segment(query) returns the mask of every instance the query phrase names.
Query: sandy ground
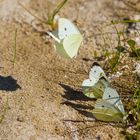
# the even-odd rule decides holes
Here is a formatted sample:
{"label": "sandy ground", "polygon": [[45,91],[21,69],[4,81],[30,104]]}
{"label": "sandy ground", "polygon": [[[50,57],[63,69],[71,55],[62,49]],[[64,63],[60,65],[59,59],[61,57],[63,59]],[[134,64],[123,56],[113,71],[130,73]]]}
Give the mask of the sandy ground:
{"label": "sandy ground", "polygon": [[[80,87],[83,80],[88,77],[88,72],[93,61],[84,61],[83,58],[89,58],[95,60],[93,56],[93,51],[96,50],[98,54],[102,54],[103,49],[101,46],[103,43],[99,30],[104,24],[113,20],[127,18],[134,15],[135,11],[129,10],[125,4],[118,0],[110,1],[112,0],[69,0],[69,1],[60,12],[60,16],[68,18],[76,23],[84,38],[84,40],[76,59],[67,60],[59,56],[55,51],[53,47],[53,40],[35,31],[32,23],[37,20],[17,4],[16,0],[0,0],[0,20],[1,18],[0,27],[0,64],[1,68],[0,85],[0,113],[1,117],[0,130],[0,139],[3,140],[92,140],[96,139],[107,140],[118,140],[123,139],[123,136],[119,133],[120,129],[112,126],[109,124],[100,123],[94,120],[89,114],[76,110],[76,108],[79,104],[87,109],[90,109],[92,104],[94,105],[94,101],[89,100],[81,94]],[[54,6],[58,0],[26,0],[21,1],[28,9],[40,17],[46,17],[49,9],[53,10]],[[15,35],[17,29],[17,50],[16,61],[14,65],[12,61],[13,59]],[[115,43],[115,35],[111,35],[114,45]],[[114,32],[112,28],[108,28],[105,30]],[[104,61],[101,61],[100,64],[104,64]],[[43,30],[47,30],[47,26],[46,28]]]}

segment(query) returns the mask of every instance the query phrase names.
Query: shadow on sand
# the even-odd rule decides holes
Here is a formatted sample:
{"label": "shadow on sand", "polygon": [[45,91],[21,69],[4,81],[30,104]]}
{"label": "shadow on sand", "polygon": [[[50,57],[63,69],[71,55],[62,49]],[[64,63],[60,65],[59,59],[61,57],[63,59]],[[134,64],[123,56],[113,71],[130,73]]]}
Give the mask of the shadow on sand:
{"label": "shadow on sand", "polygon": [[11,76],[3,77],[5,76],[0,76],[0,90],[11,91],[16,91],[17,89],[21,89],[21,87],[17,84],[17,80],[16,80]]}
{"label": "shadow on sand", "polygon": [[77,100],[82,101],[95,101],[95,99],[92,99],[85,96],[81,91],[77,91],[75,90],[71,87],[67,85],[63,84],[59,84],[64,90],[65,95],[62,95],[62,97],[67,101],[62,102],[62,104],[64,104],[73,108],[79,112],[81,114],[85,116],[90,118],[94,118],[93,114],[90,112],[85,110],[90,110],[94,109],[94,107],[89,105],[85,105],[74,102],[71,101],[75,101]]}
{"label": "shadow on sand", "polygon": [[63,84],[59,84],[64,90],[65,95],[62,95],[63,98],[69,100],[75,100],[88,101],[95,101],[95,99],[89,98],[84,95],[81,91],[77,91],[75,90],[71,87],[67,85]]}

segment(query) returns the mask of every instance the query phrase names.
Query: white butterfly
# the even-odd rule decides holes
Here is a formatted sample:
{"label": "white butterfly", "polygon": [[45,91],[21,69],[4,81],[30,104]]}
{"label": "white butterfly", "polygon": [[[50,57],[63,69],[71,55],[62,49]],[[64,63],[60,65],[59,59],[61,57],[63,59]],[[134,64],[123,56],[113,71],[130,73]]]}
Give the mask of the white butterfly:
{"label": "white butterfly", "polygon": [[101,98],[104,92],[105,88],[109,86],[109,84],[106,76],[102,68],[96,63],[94,63],[89,73],[89,79],[84,80],[82,84],[82,88],[84,95],[85,95],[91,98]]}
{"label": "white butterfly", "polygon": [[109,102],[113,105],[115,105],[115,107],[116,107],[123,113],[121,114],[125,114],[124,107],[122,102],[116,90],[110,87],[107,87],[104,92],[103,97],[103,99],[108,101]]}
{"label": "white butterfly", "polygon": [[95,118],[98,120],[109,122],[122,122],[124,117],[124,114],[113,104],[112,104],[106,100],[100,99],[99,98],[96,102],[95,107],[96,108],[92,110],[92,112]]}
{"label": "white butterfly", "polygon": [[94,63],[89,73],[89,79],[84,80],[82,84],[82,87],[90,87],[95,85],[95,83],[97,83],[101,77],[105,77],[103,78],[107,79],[107,77],[102,68],[96,63]]}
{"label": "white butterfly", "polygon": [[69,20],[65,18],[59,18],[58,21],[58,30],[51,32],[47,32],[51,37],[55,39],[55,41],[56,41],[54,46],[57,52],[58,53],[62,56],[66,58],[72,58],[76,56],[79,48],[81,44],[82,40],[82,36],[81,34],[75,25]]}
{"label": "white butterfly", "polygon": [[116,90],[110,87],[106,87],[103,95],[103,99],[99,99],[96,101],[95,108],[92,112],[95,118],[102,121],[115,122],[123,121],[125,114],[124,107],[120,98]]}
{"label": "white butterfly", "polygon": [[100,80],[92,86],[88,87],[83,86],[85,87],[82,87],[82,88],[84,95],[90,98],[102,98],[104,92],[107,87],[110,86],[106,79],[102,77],[103,78],[98,79]]}

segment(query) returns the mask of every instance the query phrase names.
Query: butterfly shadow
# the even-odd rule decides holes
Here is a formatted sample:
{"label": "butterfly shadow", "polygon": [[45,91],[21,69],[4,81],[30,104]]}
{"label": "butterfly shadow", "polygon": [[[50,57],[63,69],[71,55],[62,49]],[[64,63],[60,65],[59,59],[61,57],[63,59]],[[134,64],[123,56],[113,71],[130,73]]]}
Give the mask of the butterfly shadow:
{"label": "butterfly shadow", "polygon": [[92,99],[85,96],[81,91],[77,91],[75,90],[71,87],[67,85],[63,84],[59,84],[63,89],[64,87],[64,93],[66,94],[61,96],[67,101],[65,101],[60,104],[64,104],[73,108],[79,112],[81,114],[89,118],[94,118],[91,112],[86,111],[86,110],[90,110],[94,109],[94,107],[89,105],[88,106],[86,105],[80,104],[75,102],[75,103],[71,101],[77,101],[75,100],[84,101],[95,101],[95,99]]}
{"label": "butterfly shadow", "polygon": [[[65,101],[61,103],[62,104],[64,104],[71,107],[76,110],[81,114],[85,116],[85,117],[92,118],[93,120],[94,117],[92,113],[88,111],[85,110],[91,110],[95,108],[92,106],[91,106],[87,105],[89,106],[80,104],[73,103],[69,101]],[[68,121],[68,120],[67,119],[67,121]]]}
{"label": "butterfly shadow", "polygon": [[0,76],[0,90],[11,91],[16,91],[17,89],[21,89],[21,87],[17,84],[17,80],[16,80],[11,76],[3,77],[5,76]]}
{"label": "butterfly shadow", "polygon": [[74,90],[73,88],[68,85],[63,84],[59,84],[64,90],[65,95],[62,95],[62,96],[64,99],[76,101],[76,100],[87,101],[95,101],[95,99],[89,98],[84,95],[81,91]]}

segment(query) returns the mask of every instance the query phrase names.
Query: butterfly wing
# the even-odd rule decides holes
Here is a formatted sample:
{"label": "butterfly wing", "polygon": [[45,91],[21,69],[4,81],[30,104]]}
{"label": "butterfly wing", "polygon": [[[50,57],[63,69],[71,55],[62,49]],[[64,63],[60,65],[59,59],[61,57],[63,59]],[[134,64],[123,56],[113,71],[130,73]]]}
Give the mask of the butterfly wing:
{"label": "butterfly wing", "polygon": [[103,78],[107,79],[107,77],[102,68],[98,65],[94,65],[91,69],[89,73],[89,79],[93,80],[97,82],[101,77],[105,77]]}
{"label": "butterfly wing", "polygon": [[72,58],[77,55],[77,53],[82,41],[82,36],[79,34],[72,34],[74,35],[70,35],[66,37],[63,41],[63,43],[64,49],[70,58]]}
{"label": "butterfly wing", "polygon": [[[107,80],[103,78],[99,79],[100,80],[96,83],[95,84],[95,85],[90,87],[89,85],[85,86],[86,85],[82,86],[82,88],[84,95],[90,98],[102,98],[105,88],[109,86],[109,84]],[[90,82],[89,83],[90,85]]]}
{"label": "butterfly wing", "polygon": [[98,120],[109,122],[121,122],[123,119],[123,115],[118,108],[117,108],[113,105],[107,101],[106,100],[98,99],[96,102],[95,107],[96,108],[92,110],[92,112],[95,118]]}
{"label": "butterfly wing", "polygon": [[55,42],[54,49],[55,47],[56,52],[60,55],[65,58],[70,58],[64,48],[63,44],[61,43]]}
{"label": "butterfly wing", "polygon": [[74,34],[67,37],[63,40],[60,40],[58,37],[58,35],[56,31],[52,31],[54,32],[47,32],[51,37],[55,39],[56,43],[55,41],[55,48],[58,53],[62,56],[66,58],[72,58],[77,55],[78,50],[82,41],[82,36],[77,34]]}
{"label": "butterfly wing", "polygon": [[122,114],[119,112],[114,112],[113,110],[109,109],[94,109],[92,112],[94,116],[97,120],[108,122],[122,122],[123,118]]}
{"label": "butterfly wing", "polygon": [[123,114],[125,114],[124,107],[122,102],[116,90],[110,87],[107,87],[105,90],[104,94],[103,95],[103,99],[106,100],[117,107]]}
{"label": "butterfly wing", "polygon": [[98,98],[102,98],[103,92],[97,87],[89,87],[91,88],[87,88],[83,89],[83,94],[88,97],[91,98],[96,98],[96,99]]}
{"label": "butterfly wing", "polygon": [[[106,76],[103,70],[100,66],[96,64],[97,65],[93,65],[89,73],[89,79],[84,80],[82,84],[82,87],[90,87],[95,85],[99,80],[99,79],[104,78],[106,81],[108,81]],[[107,83],[109,82],[106,82],[106,84]]]}
{"label": "butterfly wing", "polygon": [[81,35],[79,31],[75,25],[69,20],[65,18],[59,18],[58,23],[58,33],[59,39],[63,39],[68,36],[73,34],[77,34]]}
{"label": "butterfly wing", "polygon": [[95,85],[96,83],[97,82],[93,80],[93,81],[89,79],[85,79],[87,80],[84,80],[82,84],[82,88],[89,88]]}

